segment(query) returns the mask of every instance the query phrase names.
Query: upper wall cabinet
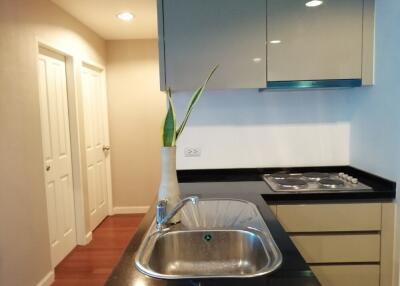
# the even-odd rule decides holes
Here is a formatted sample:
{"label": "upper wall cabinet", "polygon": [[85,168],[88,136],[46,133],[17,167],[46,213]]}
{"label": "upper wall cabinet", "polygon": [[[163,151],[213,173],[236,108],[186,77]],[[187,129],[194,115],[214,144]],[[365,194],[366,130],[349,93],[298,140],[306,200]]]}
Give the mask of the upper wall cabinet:
{"label": "upper wall cabinet", "polygon": [[213,67],[218,64],[219,68],[208,86],[213,89],[238,88],[261,88],[266,86],[266,0],[158,0],[159,39],[160,43],[160,63],[161,89],[170,88],[174,90],[193,90],[201,84]]}
{"label": "upper wall cabinet", "polygon": [[[277,88],[349,86],[373,84],[374,0],[325,0],[321,1],[299,0],[158,0],[158,15],[159,29],[161,89],[194,90],[202,82],[213,66],[219,63],[220,67],[210,83],[209,88],[217,89],[238,88]],[[315,6],[309,5],[317,2],[321,5]]]}
{"label": "upper wall cabinet", "polygon": [[324,0],[320,6],[306,6],[307,1],[289,0],[267,0],[267,14],[268,58],[267,72],[268,81],[324,80],[337,79],[362,79],[363,23],[363,0]]}

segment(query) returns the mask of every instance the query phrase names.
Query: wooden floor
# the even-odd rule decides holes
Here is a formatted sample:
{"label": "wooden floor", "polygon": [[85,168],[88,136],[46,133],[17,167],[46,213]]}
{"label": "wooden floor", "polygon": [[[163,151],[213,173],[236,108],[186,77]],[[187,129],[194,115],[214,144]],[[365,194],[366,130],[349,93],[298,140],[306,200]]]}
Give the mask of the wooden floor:
{"label": "wooden floor", "polygon": [[137,228],[144,215],[142,214],[134,214],[130,215],[116,215],[106,218],[101,224],[93,233],[93,239],[87,246],[78,246],[55,268],[55,281],[53,285],[59,286],[72,285],[86,286],[97,285],[103,285],[122,254]]}

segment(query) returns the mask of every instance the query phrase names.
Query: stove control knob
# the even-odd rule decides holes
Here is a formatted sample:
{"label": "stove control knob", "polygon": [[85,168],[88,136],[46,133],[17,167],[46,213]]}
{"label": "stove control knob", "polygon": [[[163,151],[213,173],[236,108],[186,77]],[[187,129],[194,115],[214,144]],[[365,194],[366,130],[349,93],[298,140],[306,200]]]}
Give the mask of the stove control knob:
{"label": "stove control knob", "polygon": [[350,176],[346,174],[345,174],[341,177],[345,180],[348,180],[346,179]]}
{"label": "stove control knob", "polygon": [[356,178],[354,178],[350,181],[354,184],[357,184],[358,183],[358,179]]}
{"label": "stove control knob", "polygon": [[343,172],[341,172],[337,175],[341,178],[345,175]]}
{"label": "stove control knob", "polygon": [[353,178],[352,176],[347,176],[346,180],[347,178],[347,181],[351,182]]}

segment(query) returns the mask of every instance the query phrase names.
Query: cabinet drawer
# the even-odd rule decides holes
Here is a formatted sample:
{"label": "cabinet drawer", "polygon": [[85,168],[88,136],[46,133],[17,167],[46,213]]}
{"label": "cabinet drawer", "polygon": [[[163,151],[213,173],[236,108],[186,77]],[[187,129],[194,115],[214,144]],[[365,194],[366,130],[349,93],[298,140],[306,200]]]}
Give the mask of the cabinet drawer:
{"label": "cabinet drawer", "polygon": [[269,205],[271,204],[268,205],[274,215],[277,216],[277,206],[275,205]]}
{"label": "cabinet drawer", "polygon": [[316,204],[294,205],[277,205],[277,215],[278,219],[287,232],[319,232],[342,231],[377,231],[381,229],[381,203],[370,203],[368,204]]}
{"label": "cabinet drawer", "polygon": [[308,263],[337,263],[360,262],[380,262],[380,234],[348,234],[344,235],[334,234],[332,235],[294,235],[290,237],[301,254]]}
{"label": "cabinet drawer", "polygon": [[312,270],[319,280],[322,286],[354,286],[358,285],[367,286],[379,286],[379,277],[380,269],[379,265],[331,265],[327,266],[311,266]]}

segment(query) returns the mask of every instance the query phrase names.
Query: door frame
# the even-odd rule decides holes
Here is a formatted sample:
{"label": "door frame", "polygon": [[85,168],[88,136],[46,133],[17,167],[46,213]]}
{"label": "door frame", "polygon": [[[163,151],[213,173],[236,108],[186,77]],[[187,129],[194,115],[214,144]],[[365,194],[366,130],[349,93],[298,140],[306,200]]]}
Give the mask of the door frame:
{"label": "door frame", "polygon": [[[66,69],[66,77],[67,95],[69,119],[72,171],[76,233],[76,240],[78,245],[87,245],[92,239],[92,231],[90,230],[88,210],[87,191],[87,176],[85,171],[86,160],[84,134],[84,122],[81,83],[81,69],[84,63],[86,63],[102,71],[103,95],[104,105],[107,110],[105,112],[106,116],[105,120],[107,121],[105,126],[106,130],[107,142],[109,145],[108,114],[108,105],[106,89],[105,73],[105,69],[102,65],[81,59],[67,51],[62,46],[58,46],[36,37],[36,53],[38,58],[42,47],[65,57]],[[107,202],[108,214],[112,216],[112,203],[111,172],[110,155],[108,155],[106,160],[107,166]]]}

